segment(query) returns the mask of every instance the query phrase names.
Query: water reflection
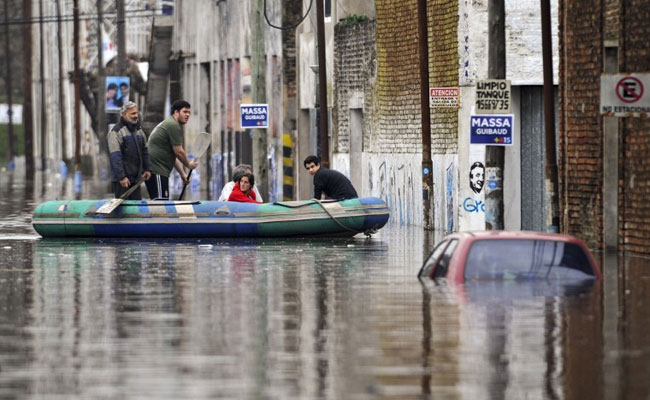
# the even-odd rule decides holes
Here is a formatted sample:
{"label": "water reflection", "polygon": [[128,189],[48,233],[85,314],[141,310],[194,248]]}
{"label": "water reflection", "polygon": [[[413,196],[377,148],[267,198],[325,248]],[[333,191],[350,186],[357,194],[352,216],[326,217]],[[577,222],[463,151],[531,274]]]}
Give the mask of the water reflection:
{"label": "water reflection", "polygon": [[[650,386],[646,371],[650,363],[650,339],[646,332],[650,322],[648,258],[603,256],[603,286],[495,283],[457,287],[422,285],[415,275],[440,234],[391,226],[369,240],[362,237],[337,240],[43,240],[34,235],[28,220],[34,205],[49,196],[73,196],[70,182],[57,186],[37,181],[32,186],[1,176],[0,247],[0,397],[85,399],[126,398],[176,399],[181,398],[321,398],[325,399],[424,398],[473,399],[510,398],[649,398]],[[89,182],[84,193],[102,193],[102,184]]]}

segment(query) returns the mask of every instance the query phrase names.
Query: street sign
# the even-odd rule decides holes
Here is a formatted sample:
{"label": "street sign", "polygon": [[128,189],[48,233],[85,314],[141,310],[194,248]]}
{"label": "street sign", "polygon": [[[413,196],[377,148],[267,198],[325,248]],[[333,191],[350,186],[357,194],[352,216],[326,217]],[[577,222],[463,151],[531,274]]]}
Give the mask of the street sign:
{"label": "street sign", "polygon": [[514,114],[502,115],[493,114],[491,115],[470,115],[470,144],[477,144],[503,146],[509,146],[513,144]]}
{"label": "street sign", "polygon": [[627,117],[631,117],[650,116],[650,94],[647,93],[650,88],[650,73],[637,73],[633,74],[601,74],[600,97],[600,112],[606,116]]}
{"label": "street sign", "polygon": [[268,104],[240,104],[241,126],[242,129],[264,128],[268,128],[268,123],[269,119],[268,114]]}
{"label": "street sign", "polygon": [[22,125],[23,104],[13,104],[10,112],[8,104],[4,103],[0,103],[0,124],[9,124],[9,114],[11,113],[12,119],[12,124],[17,125]]}
{"label": "street sign", "polygon": [[437,88],[430,88],[430,108],[458,108],[460,103],[459,104],[459,99],[460,89],[457,87],[441,87]]}
{"label": "street sign", "polygon": [[479,80],[476,84],[476,102],[475,111],[479,114],[507,114],[511,112],[511,86],[509,80],[491,79],[486,80]]}

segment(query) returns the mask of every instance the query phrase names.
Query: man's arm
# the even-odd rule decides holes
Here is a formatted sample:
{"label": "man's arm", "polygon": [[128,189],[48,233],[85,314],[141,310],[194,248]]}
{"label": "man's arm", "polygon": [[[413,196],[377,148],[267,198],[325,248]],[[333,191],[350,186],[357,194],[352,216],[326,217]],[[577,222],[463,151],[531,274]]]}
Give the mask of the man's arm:
{"label": "man's arm", "polygon": [[177,158],[175,161],[175,163],[174,167],[178,172],[181,177],[181,178],[185,183],[189,183],[187,174],[185,172],[184,167],[181,161]]}
{"label": "man's arm", "polygon": [[220,196],[218,200],[219,201],[228,201],[228,199],[233,190],[235,183],[234,181],[229,181],[231,182],[226,183],[222,189]]}
{"label": "man's arm", "polygon": [[258,190],[257,185],[253,186],[253,190],[256,196],[256,200],[262,203],[263,203],[263,199],[259,191]]}
{"label": "man's arm", "polygon": [[182,145],[174,145],[173,148],[174,153],[177,159],[178,160],[189,169],[193,169],[197,167],[198,163],[195,161],[190,161],[187,157],[185,150],[184,150]]}
{"label": "man's arm", "polygon": [[107,139],[109,151],[110,168],[113,176],[119,181],[121,186],[126,187],[130,185],[130,180],[126,177],[124,168],[120,139],[116,131],[110,130],[107,135]]}
{"label": "man's arm", "polygon": [[320,172],[319,170],[318,172],[314,177],[313,181],[314,189],[314,198],[320,200],[322,197],[324,185],[324,182],[322,182],[323,176]]}

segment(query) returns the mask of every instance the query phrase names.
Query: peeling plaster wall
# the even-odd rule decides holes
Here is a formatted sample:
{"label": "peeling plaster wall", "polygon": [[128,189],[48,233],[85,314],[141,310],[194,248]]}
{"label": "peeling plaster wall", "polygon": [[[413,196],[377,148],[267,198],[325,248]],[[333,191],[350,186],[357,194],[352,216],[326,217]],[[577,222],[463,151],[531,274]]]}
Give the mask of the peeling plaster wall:
{"label": "peeling plaster wall", "polygon": [[[470,166],[475,162],[485,163],[485,146],[469,144],[469,120],[475,109],[475,81],[487,78],[487,66],[488,49],[487,0],[461,0],[459,4],[459,26],[458,30],[459,52],[459,80],[461,87],[461,106],[459,110],[458,156],[459,172],[459,230],[485,230],[484,211],[484,190],[477,194],[472,191],[469,185]],[[521,225],[521,197],[520,126],[519,103],[517,85],[543,85],[540,6],[538,1],[524,0],[520,1],[506,0],[506,76],[513,84],[512,112],[515,116],[515,126],[513,130],[513,146],[506,147],[504,174],[504,224],[506,229],[519,229]],[[557,0],[552,0],[554,68],[555,81],[557,81]]]}
{"label": "peeling plaster wall", "polygon": [[[507,79],[511,80],[513,85],[541,85],[543,81],[542,46],[540,5],[538,1],[528,0],[506,0],[506,70]],[[460,0],[459,5],[459,24],[458,31],[461,85],[474,85],[476,79],[485,79],[487,75],[488,44],[487,37],[488,30],[487,19],[487,0]],[[557,0],[551,0],[552,35],[554,82],[558,81],[558,9]]]}
{"label": "peeling plaster wall", "polygon": [[[360,197],[374,196],[383,199],[387,204],[390,210],[390,224],[423,226],[423,202],[420,188],[422,179],[421,172],[421,156],[408,154],[374,154],[364,153],[362,157],[362,165],[365,172],[361,187],[355,187]],[[433,209],[435,226],[440,227],[442,231],[446,233],[458,230],[458,163],[456,155],[449,154],[433,156],[433,170],[434,180],[438,185],[434,189]],[[332,168],[351,178],[349,154],[345,153],[337,153],[332,156]]]}

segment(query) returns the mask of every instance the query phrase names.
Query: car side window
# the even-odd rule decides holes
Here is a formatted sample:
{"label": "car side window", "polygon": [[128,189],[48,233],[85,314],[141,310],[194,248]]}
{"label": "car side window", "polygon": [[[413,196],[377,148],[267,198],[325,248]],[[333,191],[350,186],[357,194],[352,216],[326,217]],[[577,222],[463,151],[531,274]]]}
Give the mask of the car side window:
{"label": "car side window", "polygon": [[433,273],[433,277],[434,279],[446,277],[451,259],[454,252],[458,244],[458,240],[455,239],[450,241],[449,245],[445,248],[443,253],[438,262]]}
{"label": "car side window", "polygon": [[438,260],[449,242],[447,241],[440,241],[435,247],[431,254],[424,263],[419,272],[418,276],[430,276],[432,270],[435,266],[435,264]]}

